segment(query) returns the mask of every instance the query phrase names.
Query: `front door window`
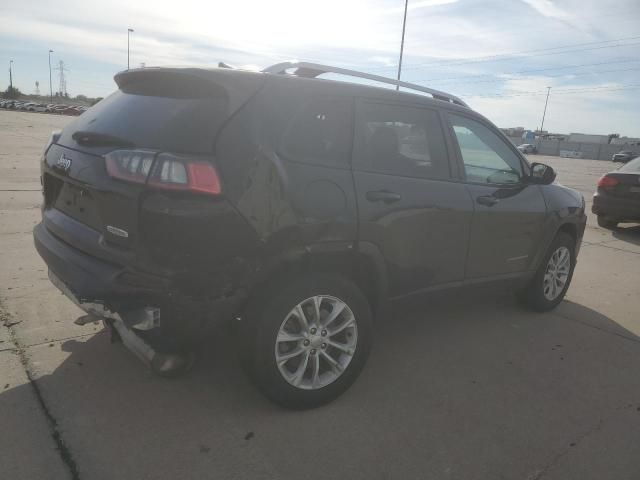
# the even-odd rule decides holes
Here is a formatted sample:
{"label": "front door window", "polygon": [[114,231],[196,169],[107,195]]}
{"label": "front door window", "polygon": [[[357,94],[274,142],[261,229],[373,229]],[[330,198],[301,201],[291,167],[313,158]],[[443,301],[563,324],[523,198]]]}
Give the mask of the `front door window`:
{"label": "front door window", "polygon": [[521,183],[523,174],[521,160],[505,143],[501,138],[488,128],[479,122],[457,115],[449,115],[450,120],[461,152],[466,179],[470,183],[496,184],[500,185]]}

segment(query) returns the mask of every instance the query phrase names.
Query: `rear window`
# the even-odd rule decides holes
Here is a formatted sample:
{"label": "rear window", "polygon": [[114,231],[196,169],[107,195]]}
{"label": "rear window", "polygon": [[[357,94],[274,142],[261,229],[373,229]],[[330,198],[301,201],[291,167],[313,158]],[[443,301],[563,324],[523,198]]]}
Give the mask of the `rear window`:
{"label": "rear window", "polygon": [[138,148],[145,148],[176,152],[203,153],[211,152],[218,131],[229,115],[229,100],[225,89],[206,79],[176,75],[147,75],[126,84],[118,91],[100,102],[77,119],[64,133],[61,143],[74,142],[69,138],[74,131],[96,132],[118,138],[134,144]]}

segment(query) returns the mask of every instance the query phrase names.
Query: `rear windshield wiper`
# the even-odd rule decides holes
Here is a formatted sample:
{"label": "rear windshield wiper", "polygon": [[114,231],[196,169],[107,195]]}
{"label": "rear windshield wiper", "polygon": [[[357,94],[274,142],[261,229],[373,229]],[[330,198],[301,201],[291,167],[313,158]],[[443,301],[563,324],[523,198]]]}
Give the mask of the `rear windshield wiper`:
{"label": "rear windshield wiper", "polygon": [[78,144],[88,146],[115,146],[134,147],[135,145],[131,141],[115,136],[98,132],[86,131],[77,131],[72,134],[72,137]]}

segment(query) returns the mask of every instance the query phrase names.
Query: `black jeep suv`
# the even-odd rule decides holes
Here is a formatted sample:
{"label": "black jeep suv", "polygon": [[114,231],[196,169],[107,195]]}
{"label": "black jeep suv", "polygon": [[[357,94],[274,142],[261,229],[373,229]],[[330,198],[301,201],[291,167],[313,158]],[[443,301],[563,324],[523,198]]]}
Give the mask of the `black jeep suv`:
{"label": "black jeep suv", "polygon": [[571,280],[586,221],[582,195],[555,183],[551,167],[529,163],[492,123],[449,94],[399,81],[402,87],[431,95],[315,78],[328,71],[394,84],[394,80],[313,64],[282,64],[258,73],[230,69],[148,68],[123,72],[115,76],[119,89],[52,137],[42,160],[43,220],[34,230],[35,246],[49,267],[51,281],[90,315],[77,323],[100,318],[159,373],[171,373],[185,365],[187,352],[216,325],[236,318],[243,347],[243,361],[262,391],[275,402],[300,409],[331,401],[353,383],[365,363],[372,340],[372,318],[385,310],[389,300],[438,289],[503,280],[520,285],[519,296],[531,309],[550,310],[562,300]]}

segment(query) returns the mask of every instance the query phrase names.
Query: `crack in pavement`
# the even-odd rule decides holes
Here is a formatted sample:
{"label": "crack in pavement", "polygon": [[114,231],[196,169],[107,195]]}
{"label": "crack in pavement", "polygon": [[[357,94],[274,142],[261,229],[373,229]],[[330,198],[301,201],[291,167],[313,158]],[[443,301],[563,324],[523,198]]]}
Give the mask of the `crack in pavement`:
{"label": "crack in pavement", "polygon": [[583,247],[598,246],[599,246],[628,253],[636,254],[640,254],[640,252],[638,252],[608,245],[606,244],[612,242],[619,241],[623,241],[625,240],[615,239],[613,240],[609,240],[601,242],[583,242]]}
{"label": "crack in pavement", "polygon": [[0,318],[3,322],[3,326],[8,330],[11,342],[14,344],[16,352],[23,367],[26,376],[42,411],[47,421],[51,436],[55,443],[61,459],[63,463],[69,471],[72,480],[80,480],[79,471],[69,448],[64,441],[56,419],[50,410],[38,385],[30,370],[28,360],[25,351],[25,347],[21,345],[12,326],[7,326],[10,315],[4,311],[0,303]]}
{"label": "crack in pavement", "polygon": [[545,476],[555,465],[573,449],[579,446],[580,443],[590,436],[600,431],[603,425],[618,412],[634,408],[635,404],[628,403],[623,406],[614,408],[611,414],[605,417],[600,416],[597,423],[579,436],[551,458],[544,466],[526,477],[526,480],[539,480]]}
{"label": "crack in pavement", "polygon": [[570,442],[568,447],[566,447],[556,454],[540,469],[527,476],[527,480],[538,480],[545,476],[551,468],[552,468],[564,457],[568,454],[571,449],[576,447],[586,438],[592,434],[600,430],[604,421],[602,417],[600,417],[596,425],[585,432],[572,442]]}
{"label": "crack in pavement", "polygon": [[[74,339],[97,335],[106,333],[106,330],[102,330],[96,331],[89,333],[66,337],[58,339],[51,339],[40,342],[25,345],[21,345],[19,348],[23,349],[27,349],[33,347],[40,346],[45,344],[56,343]],[[18,347],[12,347],[7,348],[3,349],[0,349],[0,353],[7,351],[14,351],[18,350]],[[15,322],[4,326],[10,327],[14,325],[19,322]]]}
{"label": "crack in pavement", "polygon": [[43,190],[40,188],[38,189],[0,189],[0,192],[39,192]]}

